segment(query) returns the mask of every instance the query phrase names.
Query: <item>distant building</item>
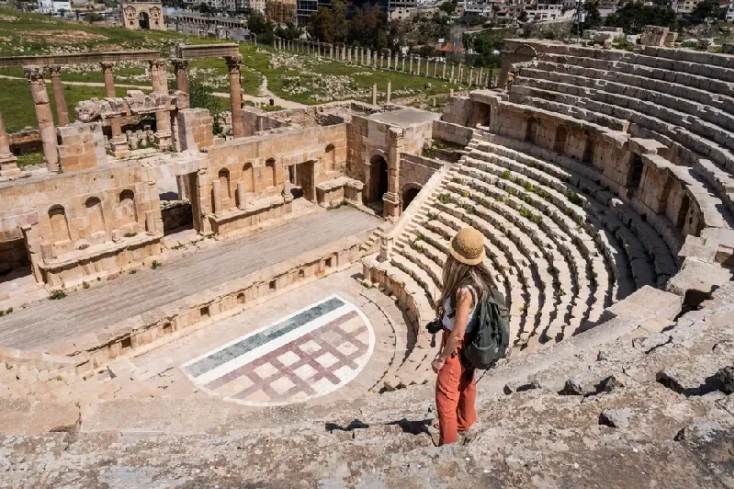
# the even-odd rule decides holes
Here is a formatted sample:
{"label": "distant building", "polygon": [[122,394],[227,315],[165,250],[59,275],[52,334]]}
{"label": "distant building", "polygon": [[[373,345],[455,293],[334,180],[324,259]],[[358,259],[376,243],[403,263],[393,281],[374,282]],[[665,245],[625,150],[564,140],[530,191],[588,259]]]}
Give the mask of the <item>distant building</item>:
{"label": "distant building", "polygon": [[[573,19],[577,3],[572,0],[525,0],[525,11],[527,12],[529,21],[553,21],[568,20]],[[581,0],[582,5],[585,0]]]}
{"label": "distant building", "polygon": [[268,19],[279,24],[284,24],[290,21],[297,21],[297,16],[296,12],[297,6],[296,0],[267,0],[265,8]]}
{"label": "distant building", "polygon": [[125,28],[133,30],[166,30],[162,6],[161,2],[136,2],[123,2],[121,6],[121,19]]}
{"label": "distant building", "polygon": [[187,12],[169,13],[166,17],[168,29],[174,31],[183,33],[189,36],[200,37],[213,37],[218,39],[240,41],[246,41],[251,37],[246,18],[242,18],[207,16],[195,13]]}
{"label": "distant building", "polygon": [[46,14],[58,14],[60,11],[71,12],[72,8],[70,1],[39,0],[38,1],[38,12]]}

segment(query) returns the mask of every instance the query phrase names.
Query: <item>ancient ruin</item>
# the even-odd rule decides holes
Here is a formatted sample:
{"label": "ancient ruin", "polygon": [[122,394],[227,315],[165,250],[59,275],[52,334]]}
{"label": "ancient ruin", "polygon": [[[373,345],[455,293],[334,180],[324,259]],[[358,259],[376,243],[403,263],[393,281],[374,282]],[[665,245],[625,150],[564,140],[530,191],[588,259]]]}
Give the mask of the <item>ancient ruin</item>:
{"label": "ancient ruin", "polygon": [[[119,484],[133,473],[139,485],[172,479],[200,486],[248,484],[265,487],[734,487],[734,283],[734,56],[664,47],[669,33],[651,27],[633,52],[525,39],[506,42],[499,90],[479,89],[451,97],[441,115],[398,105],[374,96],[371,104],[352,101],[270,112],[241,105],[242,59],[235,44],[180,45],[171,61],[147,51],[0,59],[0,66],[23,66],[32,92],[46,166],[19,169],[0,120],[0,363],[0,465],[11,488],[37,480],[51,486]],[[426,433],[433,422],[431,364],[437,343],[424,327],[433,317],[450,237],[467,224],[485,233],[488,264],[511,309],[513,354],[479,383],[479,426],[465,444],[435,449]],[[213,136],[213,116],[205,109],[190,107],[188,64],[201,58],[217,58],[229,68],[231,137]],[[105,75],[106,97],[66,107],[60,82],[65,64],[98,62]],[[124,59],[147,64],[153,91],[115,91],[114,64]],[[391,67],[392,53],[367,53],[316,44],[321,54]],[[50,75],[56,107],[51,107],[45,81]],[[177,90],[166,88],[169,62]],[[477,80],[462,67],[459,79]]]}
{"label": "ancient ruin", "polygon": [[123,24],[126,29],[137,30],[166,30],[166,26],[163,14],[162,3],[157,1],[145,1],[129,0],[121,3],[121,19]]}

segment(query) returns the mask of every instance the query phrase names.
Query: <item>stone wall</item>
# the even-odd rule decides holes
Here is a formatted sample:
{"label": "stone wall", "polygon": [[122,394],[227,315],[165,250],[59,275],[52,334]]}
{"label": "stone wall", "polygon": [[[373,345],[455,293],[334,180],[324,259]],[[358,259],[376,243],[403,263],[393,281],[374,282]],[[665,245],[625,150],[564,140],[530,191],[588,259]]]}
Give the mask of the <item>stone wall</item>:
{"label": "stone wall", "polygon": [[443,164],[439,161],[405,153],[401,155],[400,166],[400,193],[402,197],[408,189],[420,189],[427,183],[431,176],[442,168]]}
{"label": "stone wall", "polygon": [[23,233],[30,251],[30,258],[37,281],[55,286],[73,286],[88,276],[102,277],[140,263],[148,257],[159,253],[158,241],[163,231],[156,178],[135,163],[126,163],[106,168],[68,174],[33,177],[18,182],[0,184],[0,200],[5,204],[0,213],[0,233],[20,233],[20,226],[25,226]]}
{"label": "stone wall", "polygon": [[433,138],[435,138],[465,146],[471,141],[473,134],[473,130],[462,125],[449,123],[444,121],[434,121],[433,126]]}
{"label": "stone wall", "polygon": [[85,124],[79,122],[57,128],[59,142],[58,149],[61,172],[66,173],[94,168],[101,162],[105,161],[105,151],[101,125],[97,123]]}
{"label": "stone wall", "polygon": [[209,147],[214,145],[213,126],[213,118],[207,109],[196,108],[192,109],[186,109],[178,111],[177,122],[179,134],[179,140],[182,151],[191,150],[198,150]]}
{"label": "stone wall", "polygon": [[21,233],[6,233],[0,240],[0,277],[9,272],[15,269],[29,265],[30,263],[24,240]]}

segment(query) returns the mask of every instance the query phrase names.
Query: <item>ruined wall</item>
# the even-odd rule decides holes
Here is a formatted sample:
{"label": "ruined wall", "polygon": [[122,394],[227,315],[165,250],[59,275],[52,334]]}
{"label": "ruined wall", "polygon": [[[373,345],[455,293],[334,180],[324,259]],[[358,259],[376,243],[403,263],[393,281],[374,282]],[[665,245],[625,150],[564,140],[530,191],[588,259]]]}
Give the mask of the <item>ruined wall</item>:
{"label": "ruined wall", "polygon": [[4,204],[0,216],[0,236],[19,236],[21,226],[27,226],[27,242],[37,279],[43,283],[72,285],[88,275],[101,276],[141,262],[148,257],[160,252],[157,242],[163,230],[157,186],[154,175],[150,175],[135,162],[99,169],[59,175],[51,174],[0,184],[0,200]]}

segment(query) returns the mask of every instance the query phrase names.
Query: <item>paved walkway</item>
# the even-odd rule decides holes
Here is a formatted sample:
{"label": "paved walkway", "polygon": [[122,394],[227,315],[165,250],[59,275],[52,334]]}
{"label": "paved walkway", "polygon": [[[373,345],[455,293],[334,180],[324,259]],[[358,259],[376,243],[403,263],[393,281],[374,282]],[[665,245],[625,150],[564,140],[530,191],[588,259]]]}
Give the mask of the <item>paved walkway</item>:
{"label": "paved walkway", "polygon": [[145,269],[134,275],[127,275],[98,287],[79,291],[62,300],[41,302],[24,310],[18,310],[8,316],[0,318],[0,346],[28,349],[36,349],[67,340],[123,320],[280,262],[347,236],[363,233],[380,225],[384,221],[351,208],[344,207],[337,210],[317,213],[236,241],[228,242],[172,263],[168,263],[156,270]]}

